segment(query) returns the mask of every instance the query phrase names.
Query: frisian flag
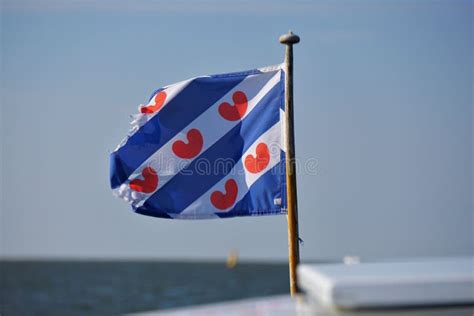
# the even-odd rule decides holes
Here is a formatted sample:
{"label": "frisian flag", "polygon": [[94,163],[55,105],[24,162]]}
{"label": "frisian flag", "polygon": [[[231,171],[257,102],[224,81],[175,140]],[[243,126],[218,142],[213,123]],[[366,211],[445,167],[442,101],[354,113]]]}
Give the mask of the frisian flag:
{"label": "frisian flag", "polygon": [[148,103],[139,107],[139,113],[133,115],[132,128],[126,137],[110,155],[110,181],[114,194],[129,202],[135,212],[156,217],[178,219],[196,219],[279,214],[286,214],[286,190],[284,140],[283,136],[285,81],[284,64],[240,72],[198,77],[160,88],[153,93]]}

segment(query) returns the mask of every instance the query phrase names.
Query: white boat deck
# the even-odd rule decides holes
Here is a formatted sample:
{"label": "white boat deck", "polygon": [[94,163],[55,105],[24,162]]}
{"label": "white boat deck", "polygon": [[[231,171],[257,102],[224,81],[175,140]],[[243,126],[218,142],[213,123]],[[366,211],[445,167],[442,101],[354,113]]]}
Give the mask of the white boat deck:
{"label": "white boat deck", "polygon": [[409,261],[400,261],[354,264],[335,264],[301,265],[298,270],[298,275],[301,288],[307,292],[308,296],[313,297],[325,305],[348,309],[415,306],[449,305],[462,304],[474,304],[474,257],[447,257],[445,258],[413,259]]}
{"label": "white boat deck", "polygon": [[288,295],[284,295],[231,302],[227,302],[159,311],[154,311],[132,314],[136,316],[214,316],[218,315],[233,316],[308,316],[312,315],[317,316],[470,316],[474,315],[474,306],[448,306],[413,308],[387,309],[355,310],[357,311],[346,310],[340,310],[328,307],[315,302],[308,302],[303,296],[293,299]]}

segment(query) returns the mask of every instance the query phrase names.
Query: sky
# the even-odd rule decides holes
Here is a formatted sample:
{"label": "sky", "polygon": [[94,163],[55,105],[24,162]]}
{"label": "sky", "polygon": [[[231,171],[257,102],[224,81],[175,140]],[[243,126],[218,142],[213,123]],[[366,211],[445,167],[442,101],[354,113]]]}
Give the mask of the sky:
{"label": "sky", "polygon": [[133,213],[125,202],[114,197],[109,187],[109,154],[128,132],[131,113],[157,88],[195,76],[243,70],[281,63],[284,57],[284,48],[277,39],[291,28],[302,40],[294,49],[294,75],[296,154],[298,161],[316,161],[316,173],[299,172],[297,180],[302,261],[338,260],[347,255],[355,255],[367,260],[421,256],[444,256],[473,254],[473,70],[473,1],[200,1],[119,1],[3,0],[1,20],[1,205],[1,256],[27,258],[100,258],[223,259],[235,248],[243,260],[284,260],[288,257],[286,216],[190,221],[157,219]]}

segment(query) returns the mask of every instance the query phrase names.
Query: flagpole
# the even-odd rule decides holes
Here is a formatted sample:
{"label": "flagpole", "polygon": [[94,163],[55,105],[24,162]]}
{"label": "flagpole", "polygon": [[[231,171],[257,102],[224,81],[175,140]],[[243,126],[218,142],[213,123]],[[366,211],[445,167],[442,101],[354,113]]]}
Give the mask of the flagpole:
{"label": "flagpole", "polygon": [[287,197],[287,208],[289,257],[290,292],[293,297],[298,291],[296,269],[299,262],[299,246],[298,223],[297,198],[295,154],[294,133],[293,98],[293,44],[297,44],[301,39],[290,31],[286,34],[279,37],[279,42],[286,45],[285,64],[285,88],[286,92],[285,97],[285,123],[286,127],[285,131],[286,155],[286,175]]}

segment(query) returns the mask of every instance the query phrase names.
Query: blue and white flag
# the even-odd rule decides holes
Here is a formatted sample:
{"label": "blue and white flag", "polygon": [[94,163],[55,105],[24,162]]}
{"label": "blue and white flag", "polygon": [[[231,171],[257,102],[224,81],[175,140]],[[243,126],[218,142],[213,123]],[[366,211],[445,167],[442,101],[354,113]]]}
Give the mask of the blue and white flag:
{"label": "blue and white flag", "polygon": [[110,156],[110,181],[114,193],[128,202],[137,213],[163,218],[192,219],[278,214],[286,214],[285,155],[284,155],[282,126],[284,119],[284,75],[283,64],[243,72],[197,77],[158,89],[152,95],[148,103],[139,107],[139,113],[133,116],[132,127],[128,135]]}

